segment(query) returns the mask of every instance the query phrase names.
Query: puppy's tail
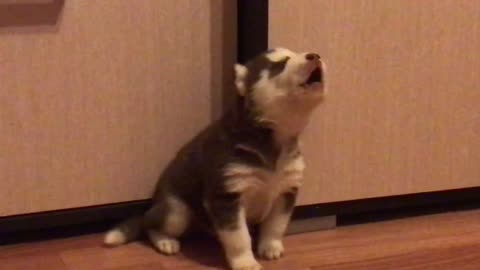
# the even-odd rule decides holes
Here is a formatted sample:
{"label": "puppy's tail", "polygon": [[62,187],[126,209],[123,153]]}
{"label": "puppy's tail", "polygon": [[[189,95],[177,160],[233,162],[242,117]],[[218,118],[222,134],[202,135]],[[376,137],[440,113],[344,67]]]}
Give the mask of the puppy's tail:
{"label": "puppy's tail", "polygon": [[115,227],[106,233],[104,239],[104,244],[108,246],[116,246],[124,244],[134,240],[139,237],[142,231],[143,225],[143,216],[138,216],[126,220],[119,224]]}

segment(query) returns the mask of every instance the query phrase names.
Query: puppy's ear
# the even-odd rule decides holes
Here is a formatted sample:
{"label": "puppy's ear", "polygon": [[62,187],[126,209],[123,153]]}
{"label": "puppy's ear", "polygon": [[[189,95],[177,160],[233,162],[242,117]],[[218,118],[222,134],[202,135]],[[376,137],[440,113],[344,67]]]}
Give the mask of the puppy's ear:
{"label": "puppy's ear", "polygon": [[248,70],[246,66],[240,64],[236,64],[234,65],[235,75],[235,83],[238,93],[240,96],[244,96],[246,93],[246,87],[245,82],[248,72]]}

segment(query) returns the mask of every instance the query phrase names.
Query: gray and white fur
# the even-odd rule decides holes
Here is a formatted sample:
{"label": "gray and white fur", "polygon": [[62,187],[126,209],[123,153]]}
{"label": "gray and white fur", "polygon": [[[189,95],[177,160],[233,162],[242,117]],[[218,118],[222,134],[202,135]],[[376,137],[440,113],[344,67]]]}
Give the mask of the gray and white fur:
{"label": "gray and white fur", "polygon": [[212,124],[181,149],[161,177],[154,195],[152,207],[142,216],[131,218],[108,232],[104,241],[107,245],[119,245],[135,239],[142,233],[146,233],[154,246],[163,254],[174,254],[180,251],[179,238],[194,225],[214,233],[223,246],[229,266],[235,270],[253,270],[261,268],[253,253],[249,225],[259,225],[258,255],[266,259],[278,259],[285,253],[282,240],[293,210],[305,166],[299,147],[299,136],[304,129],[314,108],[320,103],[324,95],[324,66],[317,53],[296,53],[284,48],[278,48],[264,52],[243,65],[235,64],[237,99],[236,106],[219,120]]}

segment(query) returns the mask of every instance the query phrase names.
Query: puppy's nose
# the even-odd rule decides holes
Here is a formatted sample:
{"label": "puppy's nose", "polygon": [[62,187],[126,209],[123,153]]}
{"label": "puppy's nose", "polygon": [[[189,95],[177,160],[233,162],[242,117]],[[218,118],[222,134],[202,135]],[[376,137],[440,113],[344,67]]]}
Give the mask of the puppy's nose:
{"label": "puppy's nose", "polygon": [[317,60],[321,59],[320,58],[320,56],[318,54],[314,53],[307,53],[305,56],[306,59],[310,61]]}

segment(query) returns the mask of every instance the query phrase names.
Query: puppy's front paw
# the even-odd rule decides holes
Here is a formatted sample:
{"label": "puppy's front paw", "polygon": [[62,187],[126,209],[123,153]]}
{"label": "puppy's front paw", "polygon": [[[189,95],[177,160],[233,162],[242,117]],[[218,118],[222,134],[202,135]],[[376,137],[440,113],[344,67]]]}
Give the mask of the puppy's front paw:
{"label": "puppy's front paw", "polygon": [[179,252],[180,250],[180,244],[178,240],[171,238],[162,238],[164,239],[160,239],[154,243],[155,247],[162,253],[166,255],[173,255]]}
{"label": "puppy's front paw", "polygon": [[230,260],[231,268],[234,270],[261,270],[262,266],[256,261],[251,252],[249,253],[251,254],[247,254],[239,256]]}
{"label": "puppy's front paw", "polygon": [[283,244],[281,240],[270,240],[266,241],[262,241],[259,243],[258,252],[259,256],[265,259],[270,260],[274,260],[278,259],[282,257],[284,253],[284,248]]}
{"label": "puppy's front paw", "polygon": [[262,266],[257,262],[249,264],[248,264],[235,267],[232,267],[233,270],[262,270]]}

